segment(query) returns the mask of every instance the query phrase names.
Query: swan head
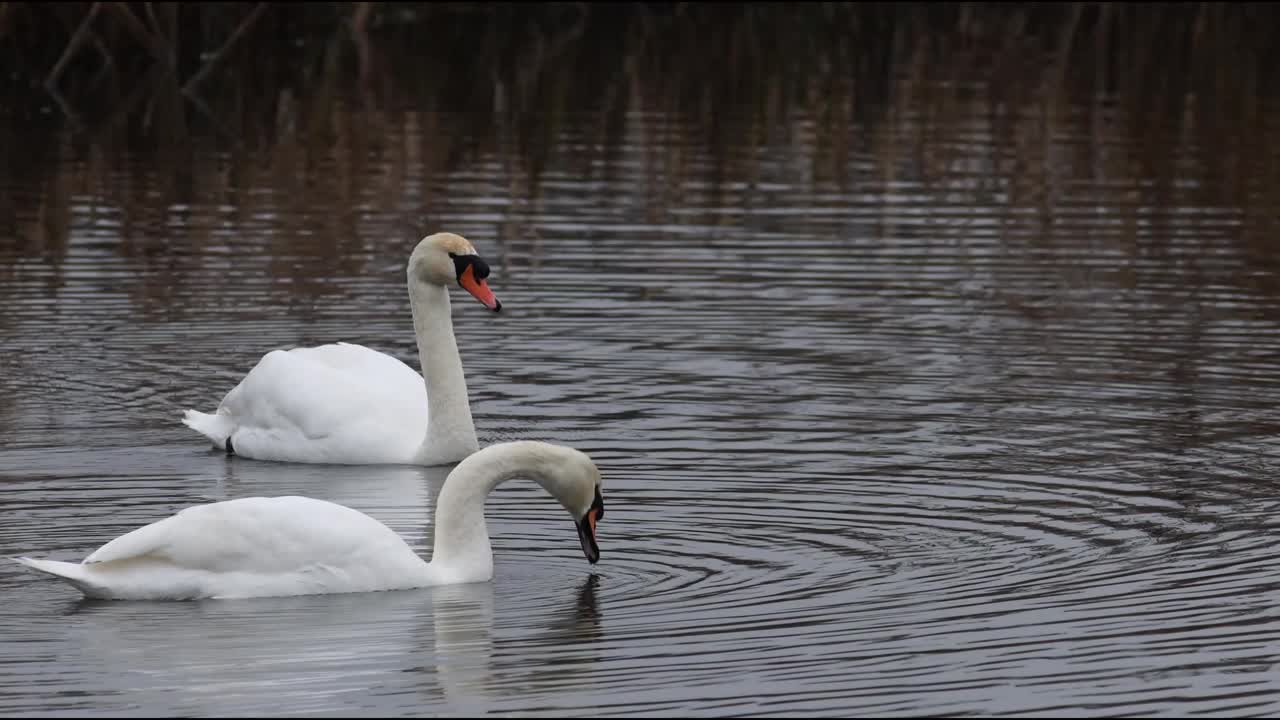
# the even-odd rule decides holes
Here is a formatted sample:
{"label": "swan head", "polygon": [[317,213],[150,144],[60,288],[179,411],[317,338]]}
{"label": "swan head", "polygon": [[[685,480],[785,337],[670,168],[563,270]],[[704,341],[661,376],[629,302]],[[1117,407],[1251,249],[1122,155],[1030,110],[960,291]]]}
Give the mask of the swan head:
{"label": "swan head", "polygon": [[600,552],[596,537],[596,525],[604,517],[604,506],[601,491],[601,477],[597,466],[584,454],[575,450],[577,457],[569,465],[578,476],[569,484],[571,498],[559,498],[573,516],[583,552],[590,564],[598,563]]}
{"label": "swan head", "polygon": [[431,563],[472,573],[480,572],[486,580],[492,569],[489,540],[484,519],[485,498],[501,484],[519,477],[534,481],[566,510],[574,522],[584,555],[591,564],[597,563],[600,555],[596,532],[604,513],[600,471],[588,455],[572,447],[535,440],[516,440],[496,443],[480,449],[460,461],[448,475],[436,502],[435,543]]}
{"label": "swan head", "polygon": [[584,555],[591,564],[597,563],[600,555],[596,532],[597,525],[604,515],[604,506],[601,489],[602,480],[600,471],[588,455],[572,447],[533,441],[521,444],[535,457],[530,467],[536,480],[570,513],[574,521]]}
{"label": "swan head", "polygon": [[604,517],[604,508],[599,486],[597,485],[594,491],[593,501],[587,511],[575,521],[581,545],[584,553],[590,563],[595,564],[599,559],[600,553],[596,538],[595,530],[597,522]]}
{"label": "swan head", "polygon": [[456,285],[470,294],[492,311],[500,312],[501,304],[486,283],[491,270],[469,241],[458,234],[443,232],[427,236],[418,243],[409,259],[408,270],[411,280],[447,287]]}

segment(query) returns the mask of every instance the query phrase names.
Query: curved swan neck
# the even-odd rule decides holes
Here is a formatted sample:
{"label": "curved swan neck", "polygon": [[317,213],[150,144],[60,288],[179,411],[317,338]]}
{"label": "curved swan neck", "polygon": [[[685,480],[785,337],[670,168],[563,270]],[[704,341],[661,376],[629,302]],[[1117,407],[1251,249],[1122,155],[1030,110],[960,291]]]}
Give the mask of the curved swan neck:
{"label": "curved swan neck", "polygon": [[565,462],[563,451],[556,447],[533,442],[517,441],[487,447],[469,456],[457,465],[447,478],[437,499],[433,554],[431,565],[444,571],[455,571],[485,575],[473,579],[485,579],[492,571],[492,554],[484,516],[484,503],[490,492],[500,484],[516,477],[527,478],[536,482],[558,500],[570,494],[562,475],[556,472],[557,466]]}
{"label": "curved swan neck", "polygon": [[408,284],[420,364],[428,395],[428,425],[419,454],[418,462],[425,464],[446,463],[475,451],[478,446],[470,410],[463,368],[452,326],[450,299],[446,287],[425,283],[410,276]]}

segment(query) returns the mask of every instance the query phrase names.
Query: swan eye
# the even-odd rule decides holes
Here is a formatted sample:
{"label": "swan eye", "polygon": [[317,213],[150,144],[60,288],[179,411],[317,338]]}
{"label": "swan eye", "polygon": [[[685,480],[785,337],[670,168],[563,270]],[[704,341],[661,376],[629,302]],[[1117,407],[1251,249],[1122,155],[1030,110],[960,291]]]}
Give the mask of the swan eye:
{"label": "swan eye", "polygon": [[488,265],[476,254],[465,254],[453,258],[458,285],[476,298],[488,308],[495,312],[500,312],[501,304],[487,286],[486,279],[490,273]]}
{"label": "swan eye", "polygon": [[473,268],[474,272],[475,278],[479,280],[485,280],[490,274],[490,269],[486,262],[477,255],[466,255],[458,256],[451,254],[453,258],[458,279],[461,281],[465,272],[468,268]]}

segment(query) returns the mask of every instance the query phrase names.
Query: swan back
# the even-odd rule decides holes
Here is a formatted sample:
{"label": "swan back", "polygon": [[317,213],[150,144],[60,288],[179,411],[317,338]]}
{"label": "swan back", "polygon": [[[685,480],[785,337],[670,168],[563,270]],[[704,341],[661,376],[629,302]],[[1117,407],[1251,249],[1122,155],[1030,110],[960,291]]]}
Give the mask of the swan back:
{"label": "swan back", "polygon": [[86,564],[134,559],[144,556],[166,559],[182,566],[217,571],[232,569],[253,572],[280,572],[294,569],[316,557],[336,558],[347,554],[357,545],[363,548],[377,547],[392,554],[405,550],[417,558],[396,533],[374,518],[348,507],[327,501],[299,496],[248,497],[188,507],[169,517],[127,533],[107,543],[85,559]]}
{"label": "swan back", "polygon": [[129,532],[105,544],[87,558],[83,563],[105,590],[102,596],[125,598],[237,597],[359,591],[420,585],[428,575],[425,564],[396,533],[372,517],[345,506],[309,497],[251,497],[189,507],[167,518]]}

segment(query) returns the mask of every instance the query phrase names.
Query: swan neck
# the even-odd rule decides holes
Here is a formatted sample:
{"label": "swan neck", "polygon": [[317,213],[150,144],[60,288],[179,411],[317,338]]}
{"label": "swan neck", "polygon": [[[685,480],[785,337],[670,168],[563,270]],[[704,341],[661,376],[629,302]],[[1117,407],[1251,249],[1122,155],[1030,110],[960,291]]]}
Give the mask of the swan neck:
{"label": "swan neck", "polygon": [[436,464],[454,461],[476,450],[477,444],[463,368],[452,325],[450,300],[447,288],[410,277],[409,291],[420,364],[428,396],[428,424],[418,460],[421,464]]}
{"label": "swan neck", "polygon": [[554,472],[558,461],[554,449],[537,448],[521,442],[489,446],[469,456],[457,465],[445,481],[437,501],[432,566],[442,571],[462,570],[484,574],[492,572],[492,555],[484,515],[485,499],[496,487],[509,480],[519,477],[535,481],[556,499],[568,496],[568,489],[560,486],[564,481]]}

